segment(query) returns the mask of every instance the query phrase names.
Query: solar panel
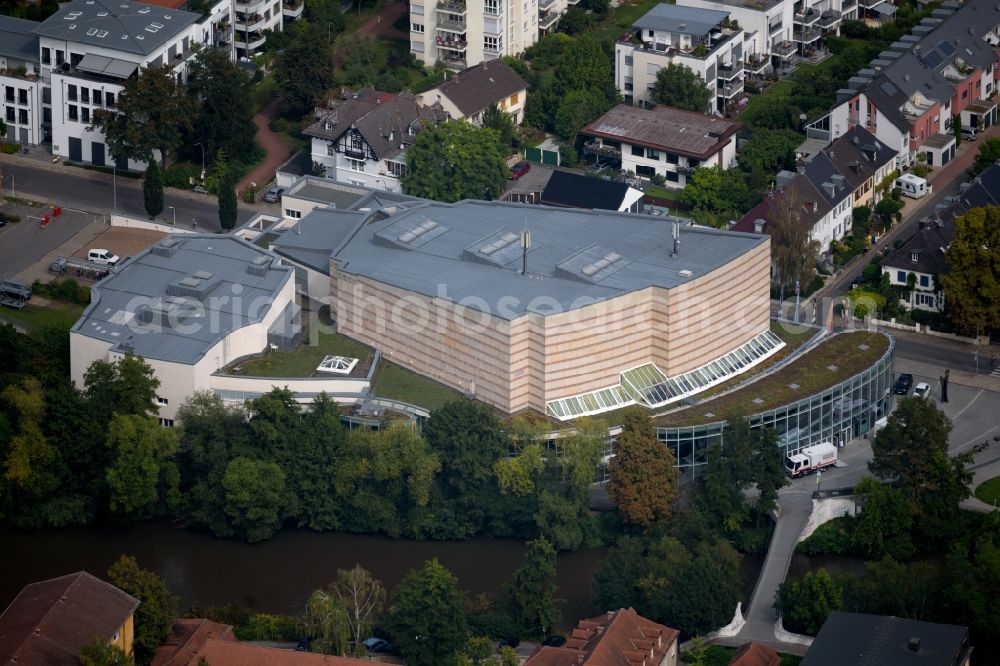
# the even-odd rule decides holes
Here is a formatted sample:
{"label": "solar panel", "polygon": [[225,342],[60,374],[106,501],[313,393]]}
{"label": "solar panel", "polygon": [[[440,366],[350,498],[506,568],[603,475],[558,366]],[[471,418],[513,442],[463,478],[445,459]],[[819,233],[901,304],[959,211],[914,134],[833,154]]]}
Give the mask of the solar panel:
{"label": "solar panel", "polygon": [[895,95],[897,91],[894,85],[887,81],[882,83],[880,87],[881,87],[882,91],[889,95]]}
{"label": "solar panel", "polygon": [[954,46],[950,43],[946,41],[942,41],[938,43],[937,48],[946,55],[951,56],[955,51]]}
{"label": "solar panel", "polygon": [[931,68],[935,68],[942,62],[943,58],[936,50],[932,50],[923,56],[922,61],[925,65]]}

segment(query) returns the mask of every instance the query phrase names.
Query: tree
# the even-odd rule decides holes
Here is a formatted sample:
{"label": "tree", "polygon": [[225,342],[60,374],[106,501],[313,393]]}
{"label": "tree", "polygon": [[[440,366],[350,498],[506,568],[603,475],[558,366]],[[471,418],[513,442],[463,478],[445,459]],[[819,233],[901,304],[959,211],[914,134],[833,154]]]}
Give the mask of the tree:
{"label": "tree", "polygon": [[599,42],[591,36],[585,35],[568,41],[553,69],[554,79],[560,96],[572,90],[594,90],[603,95],[609,105],[618,99],[614,81],[614,72],[611,59]]}
{"label": "tree", "polygon": [[773,174],[783,169],[795,170],[795,150],[801,142],[801,135],[797,132],[786,129],[772,130],[762,128],[753,130],[752,137],[741,146],[738,158],[740,167],[747,173],[759,169],[769,174]]}
{"label": "tree", "polygon": [[973,164],[970,170],[970,174],[974,176],[979,174],[1000,161],[1000,138],[990,138],[984,140],[980,146]]}
{"label": "tree", "polygon": [[495,199],[502,193],[509,173],[497,133],[492,129],[480,128],[463,121],[448,121],[435,128],[426,129],[418,135],[412,147],[406,151],[408,173],[402,180],[407,194],[451,203],[464,199]]}
{"label": "tree", "polygon": [[852,540],[855,546],[869,558],[876,559],[886,555],[899,559],[909,558],[914,553],[914,546],[910,534],[912,519],[903,492],[887,484],[883,484],[870,477],[865,477],[854,488],[854,499],[861,508],[861,513],[855,522],[852,532]]}
{"label": "tree", "polygon": [[178,612],[179,597],[171,595],[164,581],[156,573],[141,568],[134,557],[123,555],[110,567],[107,573],[109,581],[124,592],[139,600],[140,604],[135,613],[135,635],[134,646],[135,658],[138,663],[148,663],[159,646],[170,636],[171,628]]}
{"label": "tree", "polygon": [[881,223],[880,227],[887,230],[892,224],[894,220],[898,221],[901,217],[901,213],[904,203],[900,200],[894,197],[885,197],[875,205],[874,212],[878,219]]}
{"label": "tree", "polygon": [[950,458],[948,454],[948,436],[951,430],[951,423],[937,407],[924,398],[903,398],[889,417],[887,425],[878,433],[872,444],[873,455],[868,468],[877,479],[894,482],[907,501],[910,514],[914,517],[916,526],[925,537],[943,540],[956,529],[956,521],[960,502],[969,496],[968,486],[972,474],[964,468],[971,459],[970,453]]}
{"label": "tree", "polygon": [[92,129],[98,129],[103,133],[110,154],[117,160],[127,159],[148,163],[152,161],[155,152],[159,150],[161,166],[165,166],[167,155],[179,145],[190,129],[195,109],[171,67],[163,65],[148,65],[141,70],[137,76],[126,79],[123,90],[119,93],[115,109],[98,109],[94,110]]}
{"label": "tree", "polygon": [[324,654],[346,655],[350,649],[350,639],[345,608],[343,600],[326,590],[314,590],[307,599],[305,623],[307,633],[311,641],[310,650]]}
{"label": "tree", "polygon": [[[699,211],[719,214],[724,217],[738,217],[747,207],[746,203],[749,197],[749,193],[745,175],[737,170],[721,170],[715,167],[699,168],[689,177],[686,185],[680,194],[680,200],[687,205]],[[722,219],[714,226],[721,226],[728,220]]]}
{"label": "tree", "polygon": [[843,590],[830,576],[824,568],[817,571],[807,573],[800,581],[787,580],[779,586],[775,606],[782,617],[785,629],[795,632],[815,636],[831,612],[844,609]]}
{"label": "tree", "polygon": [[[1000,268],[1000,219],[1000,207],[989,206],[984,208],[975,208],[955,219],[955,237],[944,253],[949,270],[939,278],[944,288],[948,317],[957,328],[969,334],[981,334],[991,331],[1000,331]],[[992,266],[992,271],[983,269]]]}
{"label": "tree", "polygon": [[312,110],[315,104],[334,84],[334,75],[331,47],[327,39],[326,26],[321,24],[313,24],[308,27],[303,37],[277,55],[274,65],[274,75],[278,91],[282,114],[287,117],[297,119]]}
{"label": "tree", "polygon": [[561,138],[568,141],[573,141],[578,133],[585,125],[598,117],[607,110],[609,105],[605,97],[597,89],[588,89],[584,90],[570,90],[562,98],[558,106],[554,121],[554,129]]}
{"label": "tree", "polygon": [[418,571],[412,571],[404,577],[394,592],[392,605],[389,611],[387,626],[391,638],[405,660],[417,666],[434,666],[453,661],[457,653],[467,644],[468,630],[464,607],[464,595],[459,589],[457,579],[434,558]]}
{"label": "tree", "polygon": [[145,209],[150,218],[154,218],[164,210],[163,181],[162,176],[156,161],[155,160],[150,162],[147,168],[143,182],[143,187],[144,203]]}
{"label": "tree", "polygon": [[106,473],[109,490],[109,504],[112,512],[125,520],[132,521],[147,519],[179,504],[180,500],[178,488],[179,474],[175,459],[178,447],[176,431],[162,428],[150,417],[131,415],[116,415],[109,425],[107,444],[112,451],[112,462]]}
{"label": "tree", "polygon": [[670,63],[658,70],[651,96],[652,101],[656,104],[662,104],[672,107],[703,113],[707,112],[712,99],[712,95],[705,82],[699,75],[685,65],[674,63]]}
{"label": "tree", "polygon": [[603,608],[616,608],[641,607],[641,598],[638,583],[645,573],[646,569],[645,552],[647,547],[640,537],[625,535],[617,540],[601,561],[594,575],[594,593],[598,605]]}
{"label": "tree", "polygon": [[156,401],[156,391],[161,386],[152,368],[141,358],[127,353],[124,357],[112,362],[96,361],[91,364],[84,375],[84,390],[90,410],[101,423],[108,423],[114,414],[143,416],[157,413]]}
{"label": "tree", "polygon": [[626,417],[625,428],[614,444],[614,455],[608,463],[609,478],[607,490],[623,518],[628,522],[648,528],[670,516],[677,493],[677,474],[673,454],[667,446],[657,440],[648,416],[639,408],[635,408]]}
{"label": "tree", "polygon": [[225,230],[232,229],[235,225],[238,214],[237,194],[235,190],[235,176],[228,161],[226,153],[220,150],[217,154],[214,167],[215,178],[216,182],[220,225]]}
{"label": "tree", "polygon": [[660,620],[669,619],[676,628],[688,635],[703,634],[725,625],[732,619],[740,596],[739,556],[727,542],[720,540],[707,552],[698,555],[689,562],[669,574],[671,578],[665,589],[652,588],[647,602]]}
{"label": "tree", "polygon": [[[245,71],[232,62],[223,50],[216,49],[202,49],[192,62],[187,83],[187,95],[193,99],[197,109],[196,115],[187,144],[190,158],[194,160],[203,155],[214,156],[222,149],[231,161],[246,163],[252,162],[259,149],[253,142],[257,129],[253,121],[252,100],[250,93],[250,81]],[[313,4],[309,2],[307,13]]]}
{"label": "tree", "polygon": [[494,470],[501,492],[521,496],[526,496],[534,494],[536,490],[535,481],[544,469],[543,451],[539,444],[531,444],[524,447],[518,456],[501,458],[494,465]]}
{"label": "tree", "polygon": [[128,655],[120,646],[110,643],[104,638],[97,636],[90,642],[83,646],[79,660],[80,666],[135,666],[135,661],[133,657]]}
{"label": "tree", "polygon": [[512,599],[514,616],[527,633],[544,637],[558,622],[560,615],[555,603],[556,586],[555,582],[556,566],[556,551],[543,536],[533,541],[528,542],[528,548],[523,565],[515,571],[506,587]]}
{"label": "tree", "polygon": [[496,104],[492,104],[484,110],[482,120],[482,126],[486,128],[494,130],[497,134],[501,146],[504,151],[508,151],[516,145],[515,130],[514,120],[510,114],[499,108]]}
{"label": "tree", "polygon": [[375,85],[380,73],[385,70],[388,55],[386,47],[376,39],[358,32],[354,34],[344,36],[338,43],[337,50],[342,60],[341,71],[338,78],[342,84],[352,88]]}
{"label": "tree", "polygon": [[337,570],[337,578],[329,587],[330,594],[338,600],[343,612],[346,627],[349,649],[356,657],[366,654],[363,642],[370,634],[384,607],[386,592],[380,581],[374,579],[371,573],[359,565],[349,570]]}
{"label": "tree", "polygon": [[794,285],[797,280],[802,288],[808,285],[815,274],[815,258],[819,251],[819,243],[810,237],[811,230],[803,215],[805,202],[797,187],[791,184],[774,197],[767,229],[771,239],[771,252],[774,265],[774,279],[781,290],[781,298],[784,299],[784,288]]}
{"label": "tree", "polygon": [[224,511],[235,534],[251,543],[269,538],[280,528],[285,516],[285,508],[288,502],[284,473],[276,463],[240,457],[230,462],[222,479],[222,485],[225,491],[225,502]]}
{"label": "tree", "polygon": [[585,32],[597,21],[597,17],[593,14],[588,12],[582,7],[570,6],[558,20],[558,29],[568,35],[578,35]]}

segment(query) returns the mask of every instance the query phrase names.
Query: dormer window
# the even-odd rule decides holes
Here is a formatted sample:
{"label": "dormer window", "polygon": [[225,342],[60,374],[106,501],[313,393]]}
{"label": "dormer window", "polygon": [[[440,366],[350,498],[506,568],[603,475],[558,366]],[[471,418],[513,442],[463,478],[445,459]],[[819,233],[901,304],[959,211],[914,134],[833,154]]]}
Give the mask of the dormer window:
{"label": "dormer window", "polygon": [[919,261],[919,253],[918,251],[914,251],[912,252],[911,253],[911,262],[916,263],[920,262]]}
{"label": "dormer window", "polygon": [[332,131],[334,127],[332,122],[328,121],[327,120],[324,124],[324,129],[327,131]]}

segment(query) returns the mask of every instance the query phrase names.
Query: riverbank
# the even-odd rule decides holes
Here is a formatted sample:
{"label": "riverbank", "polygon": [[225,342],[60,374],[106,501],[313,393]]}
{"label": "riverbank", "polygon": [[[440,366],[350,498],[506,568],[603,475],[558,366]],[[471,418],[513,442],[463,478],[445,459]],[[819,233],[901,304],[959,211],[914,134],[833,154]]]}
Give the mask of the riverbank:
{"label": "riverbank", "polygon": [[[505,598],[504,584],[521,564],[526,546],[517,540],[479,538],[463,541],[416,541],[338,532],[319,533],[306,530],[285,530],[259,545],[217,538],[161,522],[148,522],[121,528],[93,526],[24,532],[0,526],[0,542],[5,543],[0,556],[0,607],[6,607],[25,584],[84,569],[102,578],[110,565],[123,553],[135,556],[143,567],[160,574],[174,593],[180,595],[182,612],[192,606],[209,607],[235,602],[257,612],[301,615],[309,593],[335,579],[337,569],[348,569],[359,563],[391,590],[408,571],[435,557],[458,577],[460,585],[472,597],[488,593],[496,602]],[[557,568],[557,592],[565,630],[573,626],[578,619],[598,614],[592,591],[593,574],[607,550],[599,548],[559,554]]]}

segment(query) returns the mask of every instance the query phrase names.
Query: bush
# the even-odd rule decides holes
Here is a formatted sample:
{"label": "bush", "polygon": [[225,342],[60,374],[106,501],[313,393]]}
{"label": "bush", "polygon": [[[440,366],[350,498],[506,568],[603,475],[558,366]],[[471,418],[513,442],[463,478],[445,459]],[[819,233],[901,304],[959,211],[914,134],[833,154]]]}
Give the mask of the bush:
{"label": "bush", "polygon": [[281,118],[276,118],[269,123],[269,126],[272,131],[278,133],[283,133],[287,131],[289,126],[288,120]]}
{"label": "bush", "polygon": [[245,203],[251,204],[255,202],[256,194],[256,187],[252,186],[248,186],[243,195],[243,199]]}
{"label": "bush", "polygon": [[14,154],[20,149],[20,145],[16,143],[4,143],[2,146],[2,152],[9,155]]}
{"label": "bush", "polygon": [[852,523],[853,518],[841,517],[832,520],[819,526],[810,537],[796,545],[796,551],[807,555],[830,554],[849,554],[853,552]]}
{"label": "bush", "polygon": [[17,223],[21,221],[21,217],[15,214],[3,212],[4,213],[0,213],[0,219],[7,223]]}
{"label": "bush", "polygon": [[32,286],[32,292],[43,297],[81,305],[86,305],[90,303],[91,291],[89,287],[80,285],[76,280],[69,278],[64,280],[54,281],[46,284],[36,279]]}
{"label": "bush", "polygon": [[300,640],[304,634],[304,627],[302,621],[298,618],[291,616],[258,613],[249,616],[245,623],[234,628],[234,632],[240,641],[281,641],[292,642]]}
{"label": "bush", "polygon": [[181,189],[189,189],[191,186],[191,178],[196,182],[200,179],[201,170],[200,166],[188,163],[176,163],[166,168],[162,173],[163,186]]}
{"label": "bush", "polygon": [[559,148],[560,160],[560,165],[562,166],[571,167],[576,165],[579,160],[578,151],[571,145],[564,145]]}
{"label": "bush", "polygon": [[506,638],[520,635],[521,629],[512,616],[505,611],[499,610],[490,610],[470,615],[468,619],[470,632],[474,635],[482,635],[494,638]]}

